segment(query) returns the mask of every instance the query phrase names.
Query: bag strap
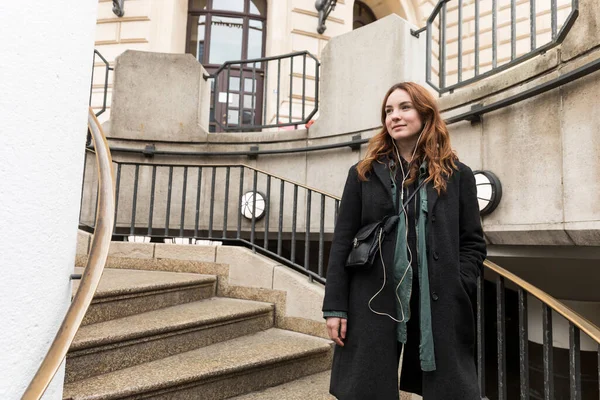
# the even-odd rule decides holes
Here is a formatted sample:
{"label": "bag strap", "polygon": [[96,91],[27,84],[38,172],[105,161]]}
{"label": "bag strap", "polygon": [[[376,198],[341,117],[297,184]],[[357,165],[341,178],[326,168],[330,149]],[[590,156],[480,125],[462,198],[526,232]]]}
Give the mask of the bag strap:
{"label": "bag strap", "polygon": [[413,198],[423,186],[426,182],[425,178],[412,193],[404,203],[403,207],[401,211],[399,211],[398,215],[405,210],[408,206],[408,205]]}

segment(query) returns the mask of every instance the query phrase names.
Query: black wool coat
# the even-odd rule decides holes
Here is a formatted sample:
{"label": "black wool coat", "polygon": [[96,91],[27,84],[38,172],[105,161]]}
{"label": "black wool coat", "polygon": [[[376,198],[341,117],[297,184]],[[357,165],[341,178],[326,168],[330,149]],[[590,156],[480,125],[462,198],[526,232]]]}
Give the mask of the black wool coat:
{"label": "black wool coat", "polygon": [[[437,370],[430,372],[421,372],[418,359],[404,357],[400,388],[405,391],[422,394],[425,400],[480,400],[475,361],[475,306],[477,281],[486,252],[477,201],[474,175],[469,167],[457,161],[457,168],[448,180],[446,192],[438,195],[431,182],[427,183],[428,208],[426,227],[426,240],[431,302],[432,326]],[[384,278],[380,257],[368,270],[353,272],[345,271],[345,264],[355,233],[363,226],[396,213],[392,200],[390,173],[386,164],[374,162],[372,172],[367,181],[359,181],[355,165],[350,169],[341,202],[328,265],[323,311],[345,311],[348,315],[345,347],[335,347],[330,392],[341,400],[394,400],[399,398],[396,323],[387,317],[374,314],[368,307],[369,300],[381,287]],[[392,233],[385,238],[382,249],[387,275],[386,286],[371,304],[372,308],[395,316],[393,265],[396,234]]]}

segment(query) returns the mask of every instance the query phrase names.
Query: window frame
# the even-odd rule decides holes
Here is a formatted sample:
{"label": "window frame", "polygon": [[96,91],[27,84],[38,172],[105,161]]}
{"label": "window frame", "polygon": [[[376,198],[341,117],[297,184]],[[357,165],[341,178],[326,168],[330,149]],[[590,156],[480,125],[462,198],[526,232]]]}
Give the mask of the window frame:
{"label": "window frame", "polygon": [[203,60],[197,60],[204,66],[209,68],[214,67],[218,67],[223,64],[210,64],[210,45],[212,30],[212,16],[238,18],[242,18],[242,50],[240,60],[246,60],[248,56],[248,42],[250,26],[250,20],[254,20],[261,21],[263,26],[262,42],[261,46],[262,50],[260,57],[264,57],[266,50],[267,26],[267,16],[249,13],[251,0],[244,0],[244,12],[239,12],[223,10],[216,10],[212,8],[213,0],[207,0],[207,9],[205,10],[193,7],[193,0],[188,0],[187,36],[185,53],[193,55],[191,46],[192,22],[193,18],[204,15],[206,19]]}

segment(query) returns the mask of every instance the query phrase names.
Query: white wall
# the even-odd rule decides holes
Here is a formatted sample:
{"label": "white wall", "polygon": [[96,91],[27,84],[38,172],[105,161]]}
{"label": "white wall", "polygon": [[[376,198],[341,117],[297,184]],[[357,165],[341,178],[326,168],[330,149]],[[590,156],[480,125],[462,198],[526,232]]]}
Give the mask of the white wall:
{"label": "white wall", "polygon": [[[55,0],[27,2],[1,1],[0,6],[0,100],[0,316],[3,325],[0,340],[0,399],[19,399],[37,369],[55,334],[69,304],[71,287],[69,279],[74,263],[89,90],[97,0]],[[62,399],[63,368],[46,393],[45,399]]]}

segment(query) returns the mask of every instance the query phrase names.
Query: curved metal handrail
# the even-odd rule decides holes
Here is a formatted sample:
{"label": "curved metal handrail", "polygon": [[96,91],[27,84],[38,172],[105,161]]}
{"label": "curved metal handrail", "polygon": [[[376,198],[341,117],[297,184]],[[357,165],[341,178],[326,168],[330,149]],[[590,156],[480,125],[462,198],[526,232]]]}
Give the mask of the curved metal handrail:
{"label": "curved metal handrail", "polygon": [[101,277],[108,254],[114,222],[114,180],[112,174],[112,160],[107,141],[98,121],[91,108],[89,108],[88,123],[96,149],[96,159],[98,170],[98,207],[96,227],[89,254],[88,261],[76,294],[48,352],[31,382],[22,396],[22,400],[38,400],[44,393],[64,359],[78,329],[90,304]]}
{"label": "curved metal handrail", "polygon": [[507,270],[486,259],[484,266],[520,287],[562,316],[589,336],[595,341],[600,344],[600,329],[595,325],[579,314],[568,307],[558,300]]}

